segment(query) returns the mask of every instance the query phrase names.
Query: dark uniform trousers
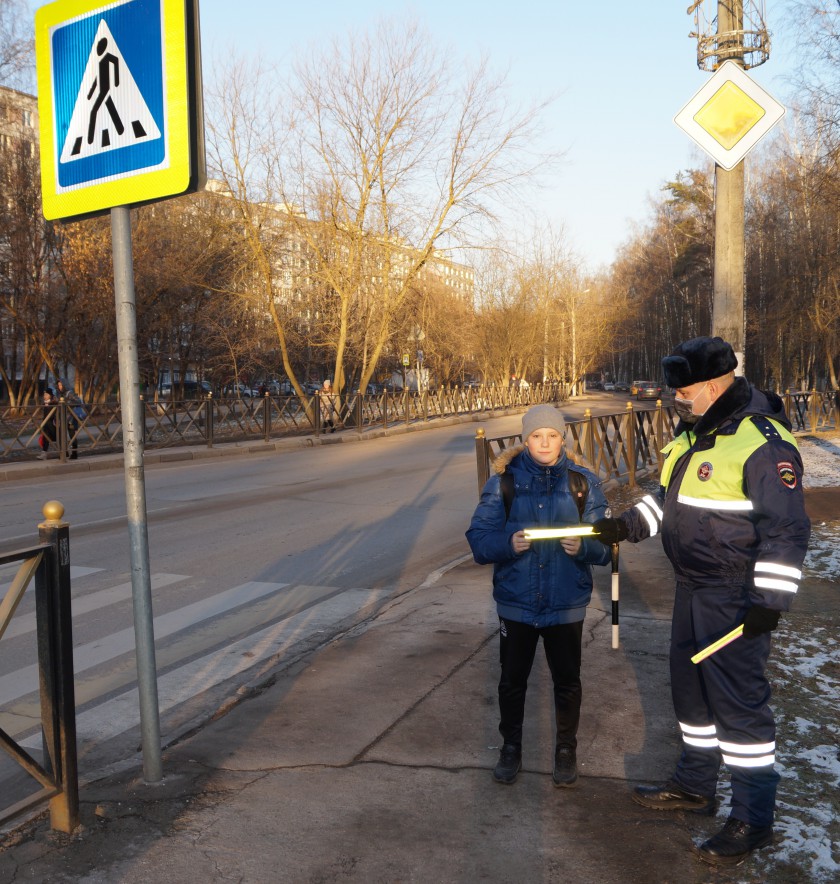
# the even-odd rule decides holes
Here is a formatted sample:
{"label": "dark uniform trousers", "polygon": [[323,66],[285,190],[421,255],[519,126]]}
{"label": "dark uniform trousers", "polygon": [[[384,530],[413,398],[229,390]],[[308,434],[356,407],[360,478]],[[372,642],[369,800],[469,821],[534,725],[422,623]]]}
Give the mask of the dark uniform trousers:
{"label": "dark uniform trousers", "polygon": [[682,733],[684,747],[674,779],[687,791],[709,797],[714,796],[721,761],[725,762],[731,774],[732,796],[731,816],[755,826],[772,826],[778,775],[774,770],[775,728],[773,714],[768,704],[771,691],[764,672],[771,645],[770,634],[738,638],[698,664],[691,663],[690,657],[743,622],[749,602],[746,588],[741,585],[722,587],[695,587],[677,584],[671,638],[670,663],[673,702]]}
{"label": "dark uniform trousers", "polygon": [[579,723],[582,694],[580,675],[583,621],[540,628],[500,617],[500,652],[501,674],[498,690],[501,721],[499,729],[505,743],[521,746],[527,683],[535,656],[538,641],[542,636],[545,655],[553,681],[556,725],[556,744],[576,748],[576,735]]}

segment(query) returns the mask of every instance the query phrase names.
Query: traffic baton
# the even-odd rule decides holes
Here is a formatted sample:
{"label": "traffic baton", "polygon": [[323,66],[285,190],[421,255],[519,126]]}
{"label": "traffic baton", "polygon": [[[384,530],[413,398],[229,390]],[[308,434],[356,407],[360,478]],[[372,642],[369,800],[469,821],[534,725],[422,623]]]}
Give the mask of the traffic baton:
{"label": "traffic baton", "polygon": [[619,544],[614,542],[611,546],[611,562],[612,566],[611,581],[612,613],[612,648],[616,650],[619,646]]}
{"label": "traffic baton", "polygon": [[690,658],[694,664],[698,664],[728,644],[740,637],[743,633],[744,625],[741,624],[733,630],[694,655]]}

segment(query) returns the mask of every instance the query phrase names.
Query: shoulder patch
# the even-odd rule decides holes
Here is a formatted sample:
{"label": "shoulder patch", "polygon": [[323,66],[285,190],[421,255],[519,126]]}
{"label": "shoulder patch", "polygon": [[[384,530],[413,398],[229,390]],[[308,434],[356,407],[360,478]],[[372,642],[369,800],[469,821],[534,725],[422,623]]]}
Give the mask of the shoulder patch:
{"label": "shoulder patch", "polygon": [[791,490],[795,488],[797,484],[796,474],[792,463],[784,461],[777,463],[777,472],[782,483]]}

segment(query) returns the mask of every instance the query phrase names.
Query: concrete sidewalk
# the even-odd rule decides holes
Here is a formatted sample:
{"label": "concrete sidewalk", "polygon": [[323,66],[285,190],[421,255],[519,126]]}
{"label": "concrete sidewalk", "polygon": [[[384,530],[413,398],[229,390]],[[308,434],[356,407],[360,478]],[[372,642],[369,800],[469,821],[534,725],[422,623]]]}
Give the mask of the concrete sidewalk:
{"label": "concrete sidewalk", "polygon": [[578,884],[789,880],[752,872],[751,861],[734,872],[719,872],[695,859],[690,847],[720,828],[721,819],[651,812],[632,803],[629,795],[635,783],[667,779],[679,751],[666,668],[673,575],[657,541],[622,547],[621,648],[611,650],[609,568],[599,569],[584,634],[584,703],[578,750],[580,777],[575,789],[554,789],[551,778],[553,734],[549,676],[541,654],[534,668],[527,707],[523,773],[512,787],[496,785],[490,774],[498,755],[497,624],[489,588],[491,571],[465,560],[390,603],[375,616],[288,667],[214,721],[165,751],[163,785],[143,785],[138,767],[85,785],[81,791],[83,829],[72,838],[51,832],[43,818],[13,832],[0,856],[0,881],[79,882],[323,882],[339,880],[373,882],[569,881]]}

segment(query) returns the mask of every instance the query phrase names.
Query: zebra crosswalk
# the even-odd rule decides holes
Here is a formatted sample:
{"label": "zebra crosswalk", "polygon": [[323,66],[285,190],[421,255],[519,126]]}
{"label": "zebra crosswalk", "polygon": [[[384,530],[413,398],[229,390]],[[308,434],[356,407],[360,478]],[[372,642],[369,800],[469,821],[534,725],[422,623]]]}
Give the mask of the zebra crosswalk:
{"label": "zebra crosswalk", "polygon": [[[161,716],[183,709],[200,716],[201,697],[224,685],[253,681],[280,657],[314,642],[384,597],[388,590],[249,581],[171,610],[154,618],[158,680],[158,697]],[[77,713],[77,740],[81,758],[95,746],[139,726],[140,716],[134,656],[134,626],[100,634],[74,647],[74,664]],[[34,661],[11,670],[6,656],[0,664],[0,728],[28,749],[40,749],[38,670]],[[131,599],[131,583],[122,583],[75,596],[72,603],[74,628],[93,629],[88,622],[95,614],[99,623],[107,620],[102,611]],[[16,614],[5,636],[23,641],[30,632],[34,645],[35,611]],[[153,591],[192,579],[188,575],[160,573],[151,575]],[[75,587],[100,569],[71,568],[71,585]]]}

